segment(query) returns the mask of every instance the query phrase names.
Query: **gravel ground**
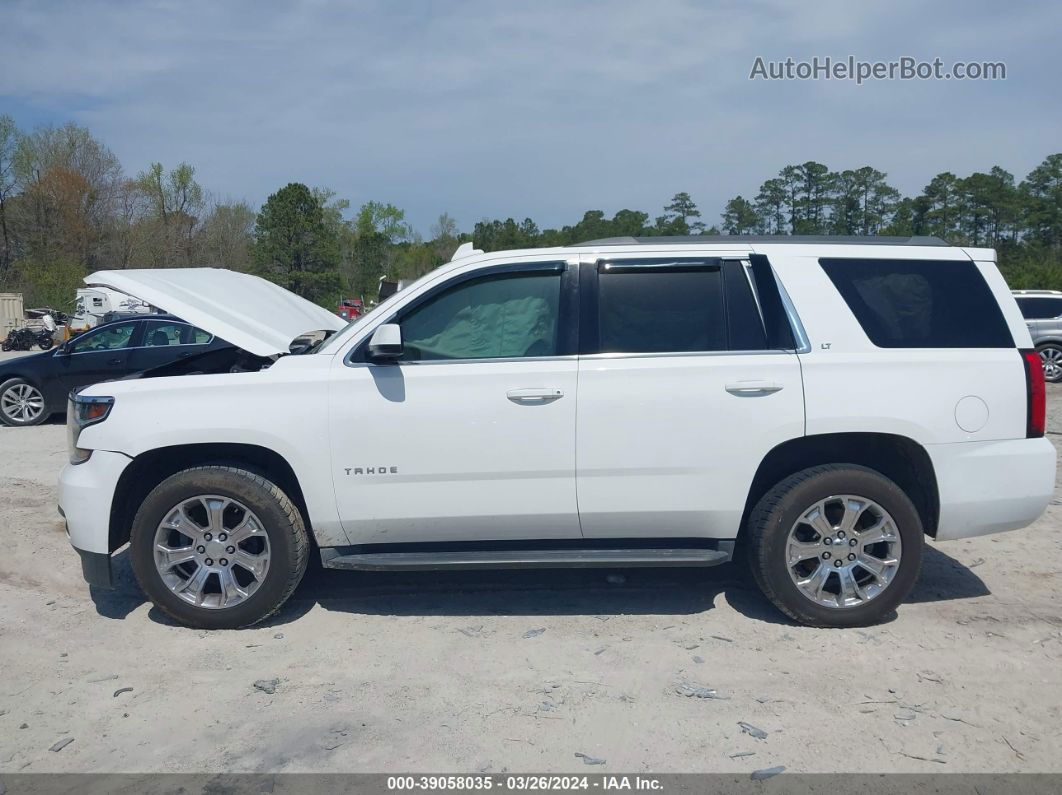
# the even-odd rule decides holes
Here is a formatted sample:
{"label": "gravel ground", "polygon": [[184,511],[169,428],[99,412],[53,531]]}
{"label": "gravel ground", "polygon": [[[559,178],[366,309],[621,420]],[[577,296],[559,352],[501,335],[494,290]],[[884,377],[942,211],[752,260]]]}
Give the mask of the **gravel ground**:
{"label": "gravel ground", "polygon": [[[207,633],[174,626],[142,599],[121,553],[116,590],[88,589],[56,512],[56,478],[65,458],[64,426],[59,421],[34,428],[0,430],[0,528],[5,544],[0,573],[0,773],[28,772],[421,771],[749,772],[782,764],[791,772],[1062,772],[1058,727],[1062,707],[1062,506],[1052,506],[1035,527],[1008,534],[928,546],[921,582],[893,621],[867,630],[827,631],[797,627],[774,612],[738,564],[703,571],[633,570],[618,576],[596,571],[386,574],[327,572],[313,566],[292,600],[270,624],[249,630]],[[1062,388],[1050,389],[1049,427],[1062,437]],[[716,690],[716,699],[689,694],[701,687]],[[579,753],[606,761],[587,768]]]}

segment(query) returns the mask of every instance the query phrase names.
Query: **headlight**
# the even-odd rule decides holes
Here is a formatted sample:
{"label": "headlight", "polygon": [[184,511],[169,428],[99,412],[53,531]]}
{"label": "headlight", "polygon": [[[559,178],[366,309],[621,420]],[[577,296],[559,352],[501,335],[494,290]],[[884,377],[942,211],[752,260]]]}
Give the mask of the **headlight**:
{"label": "headlight", "polygon": [[69,397],[67,416],[67,429],[69,460],[73,464],[80,464],[90,459],[92,451],[79,448],[77,444],[81,431],[86,427],[101,422],[107,418],[114,404],[114,398],[101,396],[85,396],[73,393]]}

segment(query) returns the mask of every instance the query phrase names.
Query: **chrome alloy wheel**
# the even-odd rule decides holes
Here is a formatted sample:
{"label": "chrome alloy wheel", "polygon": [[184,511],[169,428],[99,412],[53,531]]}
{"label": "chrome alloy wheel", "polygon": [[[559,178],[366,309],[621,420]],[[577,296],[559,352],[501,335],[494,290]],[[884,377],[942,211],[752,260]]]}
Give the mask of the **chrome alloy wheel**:
{"label": "chrome alloy wheel", "polygon": [[169,510],[155,532],[154,557],[156,568],[164,584],[178,597],[191,605],[211,609],[229,608],[241,603],[255,593],[265,579],[270,564],[270,544],[262,524],[253,512],[237,500],[217,495],[200,495],[185,500]]}
{"label": "chrome alloy wheel", "polygon": [[889,585],[898,571],[902,552],[900,535],[890,514],[874,501],[855,495],[839,495],[826,498],[809,507],[794,524],[789,533],[786,548],[786,563],[791,579],[803,596],[819,605],[832,608],[851,608],[863,605],[881,594]]}
{"label": "chrome alloy wheel", "polygon": [[1049,346],[1040,350],[1040,357],[1044,370],[1045,378],[1050,381],[1056,381],[1062,378],[1062,351],[1058,348]]}
{"label": "chrome alloy wheel", "polygon": [[42,393],[32,385],[25,383],[18,383],[5,391],[0,398],[0,408],[7,417],[20,423],[33,421],[39,418],[44,411],[44,401]]}

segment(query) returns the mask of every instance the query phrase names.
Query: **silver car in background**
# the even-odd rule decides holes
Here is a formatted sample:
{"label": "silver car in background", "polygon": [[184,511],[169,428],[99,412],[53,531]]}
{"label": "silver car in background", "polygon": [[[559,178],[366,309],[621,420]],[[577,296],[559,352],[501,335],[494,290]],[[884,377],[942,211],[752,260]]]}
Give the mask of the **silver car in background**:
{"label": "silver car in background", "polygon": [[1013,294],[1029,329],[1033,343],[1040,355],[1044,368],[1045,380],[1054,383],[1062,382],[1062,291],[1048,290],[1014,290]]}

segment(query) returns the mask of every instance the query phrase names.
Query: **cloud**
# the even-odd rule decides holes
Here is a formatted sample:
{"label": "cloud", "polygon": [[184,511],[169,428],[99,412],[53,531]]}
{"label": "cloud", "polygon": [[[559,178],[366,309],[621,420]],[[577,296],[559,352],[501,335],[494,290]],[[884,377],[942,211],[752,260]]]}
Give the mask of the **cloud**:
{"label": "cloud", "polygon": [[[998,164],[1022,174],[1056,148],[1060,119],[1053,37],[1062,24],[1060,7],[1028,3],[840,3],[627,1],[503,3],[467,0],[460,2],[7,3],[0,69],[0,110],[11,108],[20,122],[73,119],[90,127],[135,172],[154,160],[193,162],[205,187],[257,203],[289,180],[330,187],[356,204],[372,199],[397,203],[424,232],[436,215],[446,209],[468,229],[480,217],[533,216],[542,226],[569,223],[591,206],[610,212],[625,206],[655,212],[675,191],[689,190],[711,220],[730,195],[752,193],[785,163],[816,159],[838,169],[873,163],[904,191],[916,191],[940,169],[965,173]],[[891,82],[857,86],[845,83],[748,81],[752,60],[851,55],[867,59],[900,57],[1007,61],[1009,80],[999,83]]]}

